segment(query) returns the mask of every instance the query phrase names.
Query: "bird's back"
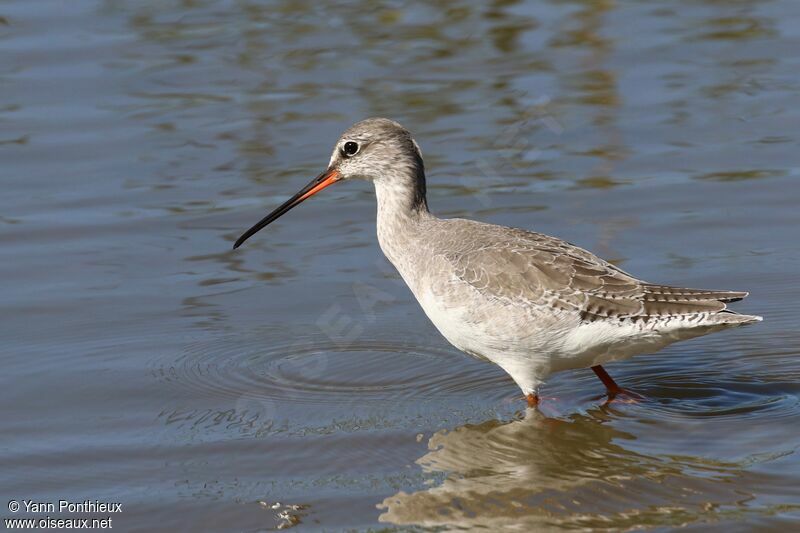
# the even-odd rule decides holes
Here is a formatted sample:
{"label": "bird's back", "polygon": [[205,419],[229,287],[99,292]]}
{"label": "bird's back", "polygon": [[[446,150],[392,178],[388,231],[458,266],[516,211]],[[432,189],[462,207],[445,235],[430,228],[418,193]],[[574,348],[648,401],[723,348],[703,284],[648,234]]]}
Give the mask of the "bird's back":
{"label": "bird's back", "polygon": [[432,219],[426,230],[428,242],[432,243],[432,249],[423,252],[445,260],[456,280],[468,285],[485,298],[508,306],[546,309],[577,314],[582,322],[590,323],[598,321],[639,323],[643,326],[671,325],[689,328],[741,324],[758,321],[760,317],[737,314],[727,309],[727,304],[747,297],[747,292],[682,288],[649,283],[638,279],[583,249],[554,237],[538,233],[462,219]]}

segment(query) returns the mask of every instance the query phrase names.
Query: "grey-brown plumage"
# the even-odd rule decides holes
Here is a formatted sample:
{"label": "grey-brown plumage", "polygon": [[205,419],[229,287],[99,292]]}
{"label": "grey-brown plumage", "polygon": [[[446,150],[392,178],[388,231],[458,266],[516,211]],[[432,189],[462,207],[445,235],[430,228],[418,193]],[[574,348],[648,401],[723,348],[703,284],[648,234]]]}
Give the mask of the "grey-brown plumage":
{"label": "grey-brown plumage", "polygon": [[464,220],[453,220],[444,222],[442,232],[469,231],[470,239],[448,249],[439,249],[453,265],[455,275],[487,296],[506,300],[509,304],[526,305],[547,305],[555,309],[578,311],[586,321],[606,319],[656,321],[671,317],[718,313],[726,309],[726,303],[739,300],[747,296],[747,292],[705,290],[664,286],[641,281],[587,251],[559,239],[538,233]]}
{"label": "grey-brown plumage", "polygon": [[428,211],[422,152],[407,130],[389,119],[375,118],[356,123],[340,137],[325,172],[289,201],[269,215],[241,237],[236,245],[320,189],[343,179],[366,179],[374,182],[378,207],[377,228],[380,247],[402,276],[433,323],[452,344],[470,354],[496,363],[506,370],[529,397],[534,399],[538,386],[551,372],[591,366],[611,390],[616,385],[599,365],[659,349],[671,343],[728,327],[759,321],[761,317],[737,314],[727,309],[727,304],[745,298],[746,292],[679,288],[644,282],[577,246],[544,234],[462,219],[438,219]]}

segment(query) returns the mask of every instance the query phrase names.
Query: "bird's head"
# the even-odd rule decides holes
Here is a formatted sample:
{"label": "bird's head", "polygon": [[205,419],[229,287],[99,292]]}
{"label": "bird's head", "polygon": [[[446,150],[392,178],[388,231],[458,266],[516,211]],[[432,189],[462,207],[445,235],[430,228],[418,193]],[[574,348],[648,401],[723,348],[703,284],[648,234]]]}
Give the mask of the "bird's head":
{"label": "bird's head", "polygon": [[327,168],[318,176],[287,201],[269,214],[239,237],[233,247],[237,248],[257,232],[305,200],[337,182],[352,179],[368,180],[385,185],[395,185],[408,188],[421,196],[421,201],[424,201],[425,188],[423,163],[420,149],[408,131],[398,123],[384,118],[369,118],[354,124],[341,135],[334,148]]}

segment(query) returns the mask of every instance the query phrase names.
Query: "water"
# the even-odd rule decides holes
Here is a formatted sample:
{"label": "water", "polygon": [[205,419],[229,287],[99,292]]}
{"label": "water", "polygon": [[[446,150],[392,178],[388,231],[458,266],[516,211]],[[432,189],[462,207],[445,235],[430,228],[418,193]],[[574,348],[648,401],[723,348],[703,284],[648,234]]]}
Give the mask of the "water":
{"label": "water", "polygon": [[[800,334],[797,330],[800,193],[798,159],[800,8],[792,1],[603,2],[387,3],[319,2],[11,0],[0,5],[0,238],[2,402],[1,500],[97,499],[123,503],[113,527],[124,531],[314,529],[569,527],[786,529],[800,521]],[[519,391],[500,370],[461,355],[438,335],[381,255],[374,235],[374,199],[368,184],[345,184],[329,189],[232,253],[229,246],[240,233],[323,169],[338,133],[357,119],[376,115],[394,117],[413,131],[427,158],[430,206],[442,216],[465,216],[560,235],[651,281],[752,292],[736,309],[765,316],[764,323],[672,346],[661,353],[607,367],[617,381],[649,398],[641,403],[603,405],[601,383],[588,371],[558,374],[546,385],[542,413],[525,412]]]}

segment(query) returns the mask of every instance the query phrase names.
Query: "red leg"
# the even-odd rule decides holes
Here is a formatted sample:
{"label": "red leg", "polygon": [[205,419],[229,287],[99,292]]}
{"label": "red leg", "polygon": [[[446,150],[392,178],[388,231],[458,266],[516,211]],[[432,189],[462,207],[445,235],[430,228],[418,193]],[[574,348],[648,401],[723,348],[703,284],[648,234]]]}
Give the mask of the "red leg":
{"label": "red leg", "polygon": [[[620,401],[624,403],[637,403],[645,398],[637,393],[623,389],[612,379],[602,366],[596,365],[591,368],[606,387],[608,398],[606,403],[610,403]],[[622,394],[626,399],[620,400],[617,397]]]}
{"label": "red leg", "polygon": [[607,389],[608,395],[612,397],[623,392],[622,388],[617,385],[616,383],[601,365],[591,366],[591,368],[597,376],[603,383]]}
{"label": "red leg", "polygon": [[526,399],[528,407],[533,408],[537,407],[539,404],[539,399],[538,395],[530,393],[532,394],[526,394]]}

